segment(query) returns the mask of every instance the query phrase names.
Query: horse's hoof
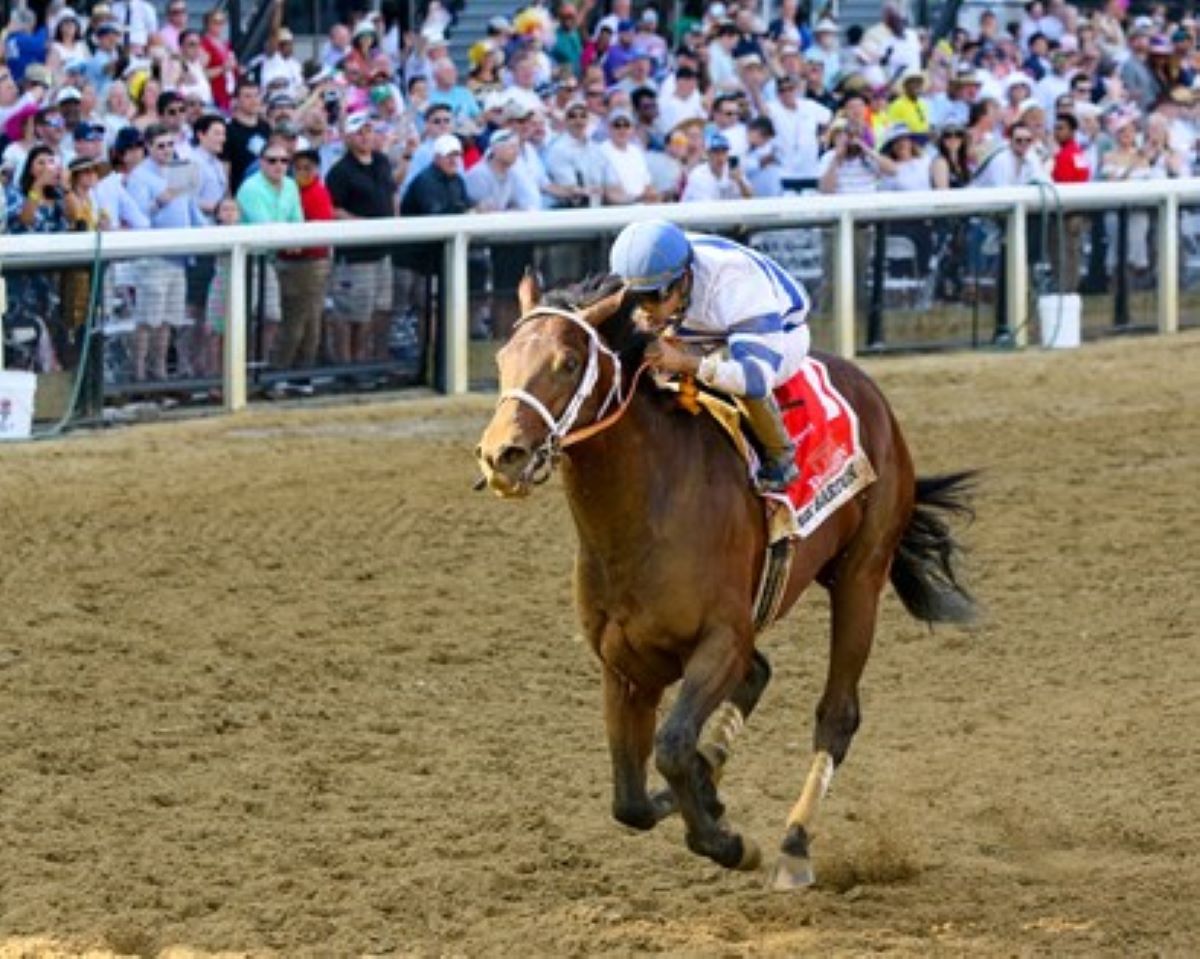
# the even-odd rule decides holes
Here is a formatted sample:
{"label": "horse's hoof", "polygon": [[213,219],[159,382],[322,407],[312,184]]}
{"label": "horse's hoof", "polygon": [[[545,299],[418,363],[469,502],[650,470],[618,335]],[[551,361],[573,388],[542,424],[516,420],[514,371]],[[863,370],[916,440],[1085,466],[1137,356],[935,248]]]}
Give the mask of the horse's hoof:
{"label": "horse's hoof", "polygon": [[807,857],[799,857],[783,853],[779,858],[773,870],[770,882],[771,888],[778,891],[788,891],[810,887],[816,882],[811,860]]}
{"label": "horse's hoof", "polygon": [[742,848],[742,856],[735,869],[739,871],[755,871],[760,867],[762,860],[761,850],[754,840],[742,834],[741,838]]}

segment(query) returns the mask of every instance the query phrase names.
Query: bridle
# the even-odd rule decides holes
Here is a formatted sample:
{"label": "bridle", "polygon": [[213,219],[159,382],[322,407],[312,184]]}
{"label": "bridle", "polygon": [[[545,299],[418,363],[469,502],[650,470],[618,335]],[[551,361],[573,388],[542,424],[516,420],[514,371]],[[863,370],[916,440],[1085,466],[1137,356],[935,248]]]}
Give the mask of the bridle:
{"label": "bridle", "polygon": [[[515,325],[515,329],[540,317],[557,316],[568,320],[587,334],[589,344],[586,365],[574,394],[557,418],[540,399],[528,391],[517,388],[505,390],[499,397],[497,408],[508,400],[515,400],[530,407],[541,417],[548,430],[546,438],[532,453],[529,464],[520,476],[521,481],[536,485],[542,484],[550,477],[565,448],[597,434],[615,422],[627,410],[645,363],[636,371],[628,391],[624,389],[621,360],[618,354],[603,342],[597,328],[574,312],[552,307],[538,306],[521,317]],[[607,358],[613,367],[611,384],[593,422],[572,432],[582,407],[592,396],[599,381],[601,358]]]}

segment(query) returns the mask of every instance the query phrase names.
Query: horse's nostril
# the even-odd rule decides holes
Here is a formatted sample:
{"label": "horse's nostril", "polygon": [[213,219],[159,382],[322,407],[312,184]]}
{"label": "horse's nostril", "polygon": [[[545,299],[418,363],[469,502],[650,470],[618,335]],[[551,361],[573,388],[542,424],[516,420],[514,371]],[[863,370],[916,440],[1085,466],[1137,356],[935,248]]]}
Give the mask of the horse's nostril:
{"label": "horse's nostril", "polygon": [[482,460],[482,444],[475,446],[474,453],[474,457],[476,461]]}
{"label": "horse's nostril", "polygon": [[504,468],[511,468],[521,466],[529,459],[529,451],[523,446],[511,444],[506,444],[499,451],[496,460],[498,466]]}

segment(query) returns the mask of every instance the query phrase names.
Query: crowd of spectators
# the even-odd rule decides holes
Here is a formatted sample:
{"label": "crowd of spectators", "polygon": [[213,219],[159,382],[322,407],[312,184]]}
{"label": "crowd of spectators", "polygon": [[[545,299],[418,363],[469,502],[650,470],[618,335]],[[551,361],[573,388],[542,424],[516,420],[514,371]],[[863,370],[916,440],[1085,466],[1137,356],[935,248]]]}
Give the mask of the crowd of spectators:
{"label": "crowd of spectators", "polygon": [[[214,6],[193,30],[187,0],[52,3],[43,16],[17,6],[5,30],[0,75],[0,165],[9,233],[143,229],[721,200],[817,191],[839,193],[1190,176],[1196,167],[1197,23],[1188,16],[1172,22],[1164,4],[1132,17],[1124,0],[1110,0],[1089,16],[1058,0],[1031,0],[1009,24],[988,10],[935,40],[887,2],[876,25],[843,28],[827,14],[781,0],[768,24],[755,0],[713,0],[683,22],[667,25],[655,0],[581,0],[529,6],[493,20],[469,49],[466,77],[449,54],[455,12],[433,0],[414,30],[387,13],[355,12],[327,29],[314,56],[303,59],[277,0],[263,57],[242,65],[231,47],[225,10]],[[263,354],[281,368],[312,365],[321,351],[338,364],[387,359],[391,319],[399,308],[419,308],[432,262],[425,251],[397,249],[285,250],[267,264],[257,290]],[[213,374],[220,359],[227,268],[215,260],[161,257],[130,265],[112,279],[134,307],[132,376],[138,381]],[[86,274],[63,280],[28,271],[9,276],[6,323],[37,320],[49,331],[39,359],[43,369],[72,363],[88,295]],[[1152,268],[1148,218],[1134,215],[1126,225],[1129,264],[1140,273]],[[1117,248],[1114,218],[1091,233],[1092,259],[1112,264]],[[1080,240],[1089,220],[1070,219],[1067,288],[1081,278]]]}

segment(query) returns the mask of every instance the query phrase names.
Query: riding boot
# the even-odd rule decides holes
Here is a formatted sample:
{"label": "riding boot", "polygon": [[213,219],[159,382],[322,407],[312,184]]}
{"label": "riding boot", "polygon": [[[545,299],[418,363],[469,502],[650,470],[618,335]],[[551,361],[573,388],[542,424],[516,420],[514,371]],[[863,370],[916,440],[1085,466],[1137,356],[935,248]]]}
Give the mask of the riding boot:
{"label": "riding boot", "polygon": [[782,492],[799,477],[799,470],[794,463],[795,447],[788,435],[777,403],[773,395],[769,393],[765,397],[758,399],[739,398],[739,405],[763,451],[763,461],[757,475],[758,484],[762,490],[770,492]]}

